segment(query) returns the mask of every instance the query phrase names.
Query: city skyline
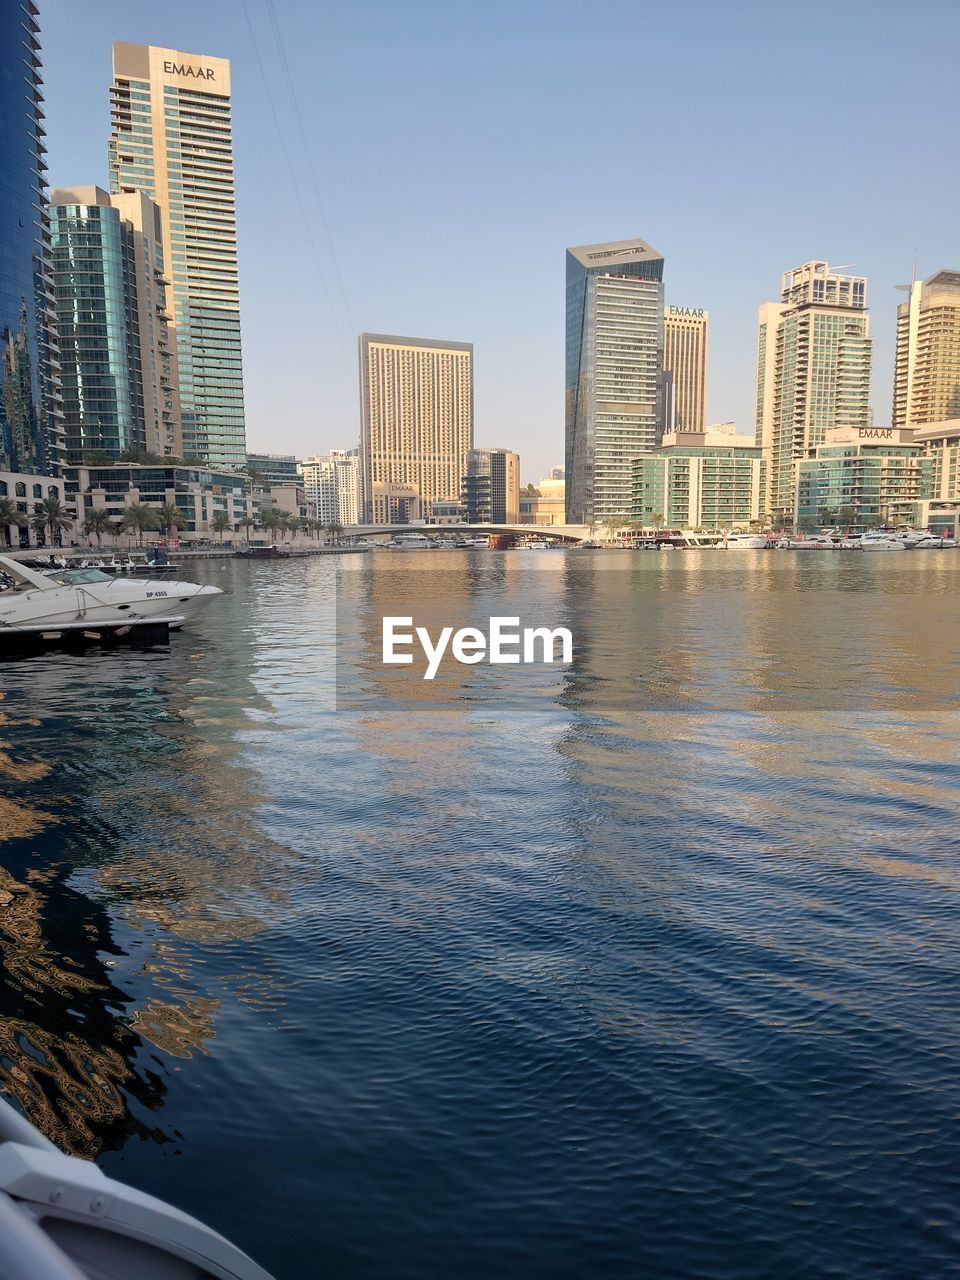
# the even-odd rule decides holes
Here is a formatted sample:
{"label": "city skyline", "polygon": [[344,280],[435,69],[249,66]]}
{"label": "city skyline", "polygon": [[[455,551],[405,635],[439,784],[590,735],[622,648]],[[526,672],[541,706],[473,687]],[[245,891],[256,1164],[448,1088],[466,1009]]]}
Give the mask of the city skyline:
{"label": "city skyline", "polygon": [[[47,0],[42,11],[51,183],[104,182],[105,83],[114,38],[196,49],[232,59],[237,86],[234,101],[249,449],[266,448],[274,439],[300,454],[353,444],[357,433],[354,343],[359,331],[451,332],[473,342],[478,354],[476,441],[505,440],[523,457],[525,477],[536,477],[558,460],[562,429],[562,253],[567,245],[644,232],[669,261],[666,304],[704,306],[712,315],[709,421],[734,419],[742,433],[752,422],[756,308],[784,266],[816,257],[848,265],[870,278],[875,352],[872,408],[878,425],[890,419],[898,284],[909,282],[915,250],[919,279],[955,265],[949,213],[958,179],[936,167],[942,199],[920,203],[901,171],[932,164],[947,141],[948,91],[936,68],[948,62],[941,33],[957,16],[943,5],[906,19],[893,7],[869,35],[852,15],[830,11],[832,42],[810,66],[814,84],[828,84],[856,41],[876,73],[849,108],[849,119],[872,122],[851,158],[861,178],[846,191],[778,185],[774,164],[757,160],[764,146],[788,147],[802,138],[833,152],[845,121],[823,102],[796,125],[758,107],[765,83],[777,80],[786,19],[766,13],[752,40],[714,65],[710,53],[724,15],[699,8],[699,30],[663,14],[642,14],[643,23],[692,67],[683,100],[672,97],[657,170],[623,168],[616,184],[570,183],[565,148],[587,146],[598,167],[623,140],[604,133],[589,95],[600,71],[591,68],[569,100],[558,90],[602,36],[543,31],[538,5],[519,11],[510,55],[496,44],[497,10],[440,21],[436,6],[414,6],[433,20],[430,38],[417,49],[396,18],[377,8],[378,31],[402,68],[384,77],[382,61],[351,56],[363,46],[371,5],[327,16],[325,39],[312,16],[293,6],[280,10],[283,53],[298,100],[289,99],[283,62],[264,7],[249,4],[256,45],[243,21],[227,23],[225,6],[192,7],[174,0],[161,14],[145,5],[103,4],[82,18],[61,0]],[[402,147],[372,172],[364,157],[382,131],[384,102],[399,95],[412,110],[449,96],[451,124],[430,120],[430,139],[446,158],[435,175],[403,164]],[[610,88],[621,109],[674,79],[667,57],[642,86]],[[922,77],[902,65],[901,47],[924,40],[927,26],[939,30]],[[314,226],[311,253],[281,143],[298,157],[300,197]],[[481,67],[492,68],[505,86],[496,103],[473,98]],[[465,256],[453,290],[444,272],[423,270],[424,261],[453,260]],[[628,32],[642,21],[627,5],[609,5],[609,17]],[[313,159],[303,156],[296,114],[315,137]],[[714,113],[710,136],[726,140],[715,156],[701,121],[706,105]],[[391,270],[384,274],[373,246],[389,251]],[[887,96],[880,86],[895,74],[901,93]],[[273,122],[268,90],[282,130]]]}

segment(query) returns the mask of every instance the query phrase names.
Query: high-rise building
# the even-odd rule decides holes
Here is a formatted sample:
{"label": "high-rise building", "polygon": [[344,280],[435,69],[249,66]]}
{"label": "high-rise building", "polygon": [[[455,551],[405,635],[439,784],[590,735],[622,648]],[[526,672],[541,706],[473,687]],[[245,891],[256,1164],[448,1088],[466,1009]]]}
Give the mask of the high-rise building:
{"label": "high-rise building", "polygon": [[520,516],[520,458],[515,452],[498,448],[477,448],[467,451],[466,472],[462,482],[462,501],[467,523],[517,524]]}
{"label": "high-rise building", "polygon": [[909,299],[898,306],[893,421],[894,427],[916,427],[960,417],[960,271],[942,270],[925,281],[915,281],[908,289]]}
{"label": "high-rise building", "polygon": [[114,42],[109,164],[112,193],[144,192],[160,205],[168,275],[172,282],[172,330],[176,346],[184,454],[220,466],[242,468],[245,464],[245,436],[231,112],[231,76],[229,60],[154,47]]}
{"label": "high-rise building", "polygon": [[780,521],[792,520],[795,514],[796,468],[812,447],[823,443],[827,430],[835,427],[866,428],[869,424],[869,398],[872,349],[866,305],[866,279],[831,273],[828,262],[812,261],[783,274],[780,302],[764,304],[759,308],[756,415],[756,440],[767,463],[767,509],[763,516]]}
{"label": "high-rise building", "polygon": [[473,445],[473,344],[401,337],[365,333],[360,336],[361,440],[361,484],[365,523],[385,524],[429,517],[432,502],[459,502],[467,452]]}
{"label": "high-rise building", "polygon": [[336,524],[351,526],[359,523],[359,451],[332,450],[326,455],[314,455],[304,459],[299,465],[307,501],[317,519],[325,525]]}
{"label": "high-rise building", "polygon": [[13,0],[0,6],[0,270],[0,471],[56,474],[62,441],[62,406],[53,297],[49,269],[49,230],[46,207],[46,156],[37,5],[31,0]]}
{"label": "high-rise building", "polygon": [[78,465],[91,449],[118,459],[125,450],[141,450],[160,456],[179,455],[181,448],[178,389],[169,333],[159,208],[142,192],[112,196],[94,185],[56,189],[51,193],[50,218],[53,281],[61,355],[67,462]]}
{"label": "high-rise building", "polygon": [[565,390],[566,496],[568,522],[588,524],[610,518],[629,517],[632,504],[632,459],[654,448],[662,431],[663,257],[641,239],[568,248],[566,256],[566,386]]}
{"label": "high-rise building", "polygon": [[669,414],[665,413],[665,428],[678,432],[703,432],[705,423],[709,324],[708,312],[701,308],[666,306],[664,318],[663,365],[670,402]]}

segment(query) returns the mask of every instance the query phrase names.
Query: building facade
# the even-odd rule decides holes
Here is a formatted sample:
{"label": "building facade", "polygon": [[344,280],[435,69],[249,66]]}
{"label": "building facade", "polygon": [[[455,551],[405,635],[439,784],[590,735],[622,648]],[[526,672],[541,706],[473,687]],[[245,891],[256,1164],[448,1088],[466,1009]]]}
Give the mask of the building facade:
{"label": "building facade", "polygon": [[178,386],[168,318],[159,208],[141,192],[112,196],[95,186],[56,189],[51,195],[50,218],[53,278],[62,367],[66,462],[77,465],[93,450],[118,460],[125,450],[145,451],[158,456],[181,454]]}
{"label": "building facade", "polygon": [[957,536],[960,531],[960,416],[952,419],[930,424],[912,432],[912,441],[921,448],[930,459],[929,494],[927,500],[921,503],[918,523],[923,527]]}
{"label": "building facade", "polygon": [[302,483],[311,512],[323,525],[338,524],[345,527],[360,524],[359,481],[359,450],[332,450],[326,455],[314,455],[305,459],[299,464]]}
{"label": "building facade", "polygon": [[375,524],[401,523],[430,516],[431,502],[458,502],[468,452],[473,446],[473,344],[364,333],[360,337],[361,442],[360,447],[363,522]]}
{"label": "building facade", "polygon": [[759,311],[758,333],[756,438],[767,461],[767,515],[775,522],[788,520],[794,509],[797,464],[835,427],[866,429],[870,422],[869,399],[872,350],[866,296],[866,279],[832,273],[827,262],[812,261],[783,274],[780,304],[763,304]]}
{"label": "building facade", "polygon": [[520,458],[515,452],[497,448],[476,448],[467,453],[466,471],[462,483],[462,502],[467,523],[517,524],[520,517]]}
{"label": "building facade", "polygon": [[567,521],[586,524],[628,515],[632,505],[632,459],[655,448],[662,430],[663,398],[663,257],[641,239],[569,248],[566,255],[566,301],[565,458]]}
{"label": "building facade", "polygon": [[898,306],[893,414],[893,426],[898,427],[923,427],[960,416],[960,271],[944,270],[924,281],[915,281],[908,289],[908,300]]}
{"label": "building facade", "polygon": [[0,469],[25,473],[55,472],[59,463],[62,441],[62,408],[53,293],[51,282],[40,56],[38,10],[33,0],[10,0],[0,7],[0,171],[3,181],[0,202]]}
{"label": "building facade", "polygon": [[298,485],[302,483],[300,464],[294,455],[282,455],[246,452],[246,467],[254,472],[265,483],[278,485],[285,484]]}
{"label": "building facade", "polygon": [[699,432],[665,434],[661,447],[633,461],[633,521],[646,527],[716,530],[744,529],[763,521],[765,494],[765,461],[753,438]]}
{"label": "building facade", "polygon": [[[565,482],[562,475],[564,468],[560,467],[549,468],[548,476],[538,481],[535,487],[537,493],[531,494],[521,492],[519,500],[519,523],[546,526],[566,524]],[[561,473],[558,477],[555,472]]]}
{"label": "building facade", "polygon": [[160,205],[168,277],[172,282],[172,317],[179,385],[184,454],[217,466],[245,466],[245,433],[231,108],[231,72],[228,60],[155,47],[114,42],[109,161],[111,192],[119,194],[143,191]]}
{"label": "building facade", "polygon": [[802,529],[842,526],[858,533],[882,525],[912,523],[920,518],[920,504],[930,496],[934,461],[912,438],[913,433],[895,428],[841,427],[827,431],[824,441],[810,449],[808,456],[798,463],[795,523]]}
{"label": "building facade", "polygon": [[[11,501],[23,523],[0,527],[0,552],[4,547],[15,549],[47,545],[49,535],[47,531],[33,529],[29,522],[31,518],[41,513],[43,500],[47,498],[54,498],[67,505],[63,478],[39,476],[33,473],[17,473],[0,470],[0,498]],[[76,535],[74,529],[70,529],[60,536],[63,543],[69,543]],[[73,515],[68,509],[67,516]]]}
{"label": "building facade", "polygon": [[668,401],[664,408],[665,429],[680,432],[704,432],[706,417],[706,406],[709,317],[705,309],[674,306],[666,306],[664,316],[663,366],[665,377],[665,395]]}

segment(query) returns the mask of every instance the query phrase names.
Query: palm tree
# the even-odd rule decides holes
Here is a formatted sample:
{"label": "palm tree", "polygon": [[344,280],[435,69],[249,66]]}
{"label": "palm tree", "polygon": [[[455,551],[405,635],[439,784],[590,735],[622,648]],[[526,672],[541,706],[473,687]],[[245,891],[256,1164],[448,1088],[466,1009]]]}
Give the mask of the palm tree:
{"label": "palm tree", "polygon": [[158,513],[156,508],[140,503],[132,503],[123,510],[119,526],[122,531],[129,533],[136,532],[138,537],[138,545],[143,546],[143,532],[158,529]]}
{"label": "palm tree", "polygon": [[223,544],[223,535],[228,530],[232,530],[232,522],[229,515],[226,511],[216,511],[212,517],[211,526],[212,530],[219,534],[221,545]]}
{"label": "palm tree", "polygon": [[88,537],[93,534],[96,538],[98,549],[102,548],[102,535],[107,532],[112,532],[115,528],[114,524],[106,510],[100,509],[91,511],[83,526],[83,534]]}
{"label": "palm tree", "polygon": [[28,518],[17,508],[15,501],[8,498],[0,498],[0,527],[3,531],[5,545],[10,546],[11,542],[9,530],[12,525],[22,529],[29,524]]}
{"label": "palm tree", "polygon": [[336,521],[332,521],[326,525],[326,532],[330,535],[333,545],[339,545],[340,538],[343,532],[343,525]]}
{"label": "palm tree", "polygon": [[281,526],[283,519],[282,513],[273,507],[266,507],[261,510],[259,521],[261,528],[270,533],[275,533]]}
{"label": "palm tree", "polygon": [[36,512],[30,523],[37,533],[49,532],[51,547],[56,545],[59,534],[72,526],[73,521],[67,517],[65,508],[58,497],[47,497],[37,505]]}
{"label": "palm tree", "polygon": [[176,530],[186,528],[186,520],[182,512],[175,503],[169,502],[159,508],[157,512],[159,527],[167,537],[175,536]]}
{"label": "palm tree", "polygon": [[251,528],[255,526],[257,522],[256,516],[249,512],[245,512],[243,517],[239,521],[240,527],[244,529],[248,542]]}

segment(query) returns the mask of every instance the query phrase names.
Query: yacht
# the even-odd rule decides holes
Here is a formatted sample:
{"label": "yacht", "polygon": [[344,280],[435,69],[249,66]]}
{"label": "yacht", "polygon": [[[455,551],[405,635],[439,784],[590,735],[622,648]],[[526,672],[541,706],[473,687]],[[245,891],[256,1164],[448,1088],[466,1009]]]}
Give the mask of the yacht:
{"label": "yacht", "polygon": [[0,573],[7,583],[6,589],[0,591],[0,629],[33,630],[49,627],[77,627],[120,624],[152,618],[192,620],[222,592],[218,587],[178,581],[155,581],[114,577],[95,568],[65,569],[42,573],[8,556],[0,555]]}
{"label": "yacht", "polygon": [[0,1098],[0,1276],[36,1280],[204,1280],[271,1280],[270,1276],[238,1248],[204,1224],[168,1204],[108,1177],[91,1161],[65,1155],[10,1104]]}
{"label": "yacht", "polygon": [[862,550],[873,552],[902,551],[908,549],[905,540],[893,531],[880,529],[867,531],[861,536],[860,545]]}
{"label": "yacht", "polygon": [[734,533],[725,535],[717,545],[724,549],[761,549],[769,546],[769,538],[763,534]]}
{"label": "yacht", "polygon": [[396,535],[385,545],[387,549],[398,551],[430,550],[434,545],[427,536],[417,533]]}

